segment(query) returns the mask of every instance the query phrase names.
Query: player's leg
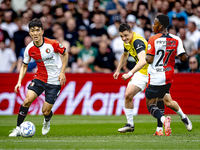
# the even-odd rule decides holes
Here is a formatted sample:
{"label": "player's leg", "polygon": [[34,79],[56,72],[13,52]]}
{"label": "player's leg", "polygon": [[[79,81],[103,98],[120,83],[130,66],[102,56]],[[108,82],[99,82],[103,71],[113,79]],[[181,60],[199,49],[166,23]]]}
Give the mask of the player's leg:
{"label": "player's leg", "polygon": [[128,84],[127,89],[126,87],[125,98],[125,113],[127,121],[127,124],[123,127],[118,129],[118,132],[133,132],[134,130],[133,113],[133,98],[139,91],[143,91],[146,86],[148,79],[148,77],[147,76],[140,73],[140,72],[136,72]]}
{"label": "player's leg", "polygon": [[50,121],[53,114],[53,112],[51,110],[56,100],[59,95],[61,87],[60,85],[56,85],[48,84],[45,83],[45,101],[43,105],[42,110],[44,117],[43,127],[42,130],[42,134],[45,135],[49,132],[50,128]]}
{"label": "player's leg", "polygon": [[[157,119],[157,125],[156,132],[152,135],[156,135],[161,136],[163,135],[163,123],[159,120],[161,119]],[[164,115],[165,109],[164,103],[163,100],[157,100],[157,102],[156,106],[159,108],[163,115]]]}
{"label": "player's leg", "polygon": [[128,84],[125,94],[125,113],[127,121],[127,124],[123,127],[118,129],[118,132],[133,132],[134,130],[133,114],[133,98],[141,89],[135,85],[131,84]]}
{"label": "player's leg", "polygon": [[50,121],[53,114],[51,110],[53,106],[53,104],[49,104],[49,103],[45,101],[42,108],[42,111],[45,118],[44,119],[42,131],[42,134],[45,135],[49,132],[50,128]]}
{"label": "player's leg", "polygon": [[175,111],[180,117],[185,126],[188,131],[191,131],[192,129],[192,124],[188,117],[186,116],[188,115],[185,115],[180,107],[176,101],[172,100],[171,96],[168,92],[164,97],[164,104],[168,107]]}
{"label": "player's leg", "polygon": [[31,104],[44,90],[44,89],[41,85],[40,81],[36,79],[35,79],[29,84],[28,89],[28,91],[25,99],[19,110],[19,112],[17,120],[17,125],[16,130],[15,128],[9,136],[10,137],[14,137],[19,136],[19,132],[21,123],[23,122],[25,118],[28,113],[28,110]]}
{"label": "player's leg", "polygon": [[157,100],[162,100],[166,92],[169,91],[171,84],[167,84],[167,85],[160,86],[148,85],[145,92],[146,98],[147,107],[152,116],[158,119],[164,124],[165,130],[165,135],[167,136],[171,135],[171,127],[170,129],[171,118],[169,116],[165,117],[157,106],[156,107]]}
{"label": "player's leg", "polygon": [[19,112],[17,120],[17,127],[14,129],[13,129],[12,133],[9,134],[9,137],[13,137],[20,136],[20,126],[21,124],[24,120],[28,113],[28,110],[31,104],[35,99],[36,97],[37,99],[37,94],[33,91],[32,90],[28,90],[26,97],[24,101],[19,110]]}

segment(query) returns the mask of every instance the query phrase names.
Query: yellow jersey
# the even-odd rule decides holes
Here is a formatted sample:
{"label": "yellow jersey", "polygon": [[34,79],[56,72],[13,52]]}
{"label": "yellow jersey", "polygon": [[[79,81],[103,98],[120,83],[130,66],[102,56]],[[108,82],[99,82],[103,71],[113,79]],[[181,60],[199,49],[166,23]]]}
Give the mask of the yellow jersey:
{"label": "yellow jersey", "polygon": [[[130,43],[128,44],[124,43],[124,50],[125,52],[129,52],[134,59],[135,59],[135,60],[137,64],[139,60],[138,57],[138,53],[143,50],[145,50],[145,53],[147,53],[148,43],[142,36],[134,32],[133,33],[133,38],[131,42],[131,45]],[[139,70],[139,72],[145,75],[148,75],[147,70],[148,66],[148,62],[143,68]]]}

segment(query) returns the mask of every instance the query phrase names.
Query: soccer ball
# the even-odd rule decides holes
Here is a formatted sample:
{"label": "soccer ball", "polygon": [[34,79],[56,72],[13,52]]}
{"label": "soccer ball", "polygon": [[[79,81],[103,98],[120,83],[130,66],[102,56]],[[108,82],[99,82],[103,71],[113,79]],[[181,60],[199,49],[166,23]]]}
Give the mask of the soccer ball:
{"label": "soccer ball", "polygon": [[29,121],[27,121],[23,122],[20,126],[20,132],[22,137],[32,137],[35,133],[36,129],[34,124],[33,123]]}

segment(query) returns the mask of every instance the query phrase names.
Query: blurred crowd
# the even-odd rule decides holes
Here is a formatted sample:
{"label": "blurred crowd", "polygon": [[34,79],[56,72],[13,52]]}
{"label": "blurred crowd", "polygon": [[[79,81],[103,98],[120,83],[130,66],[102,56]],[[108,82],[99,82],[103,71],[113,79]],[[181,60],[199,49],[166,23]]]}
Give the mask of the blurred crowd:
{"label": "blurred crowd", "polygon": [[[122,41],[119,35],[118,28],[121,23],[128,23],[131,27],[133,31],[140,34],[148,41],[149,37],[153,35],[152,26],[154,19],[158,13],[163,13],[168,15],[170,19],[170,25],[168,28],[169,33],[179,36],[182,40],[186,52],[189,57],[188,62],[184,63],[180,62],[177,56],[175,66],[175,73],[182,72],[200,72],[199,68],[200,60],[200,0],[115,0],[24,0],[20,2],[19,0],[0,0],[0,72],[9,73],[14,72],[18,73],[23,62],[23,54],[26,46],[32,41],[29,35],[28,22],[34,18],[39,18],[43,24],[44,36],[51,39],[55,39],[66,48],[69,53],[69,61],[66,69],[66,73],[90,73],[95,72],[110,73],[115,70],[120,59],[120,57],[124,50]],[[122,72],[126,72],[133,68],[135,64],[135,59],[130,55],[124,68],[123,66]],[[35,61],[31,60],[28,66],[28,72],[35,72],[37,69]],[[13,9],[17,6],[17,9]]]}

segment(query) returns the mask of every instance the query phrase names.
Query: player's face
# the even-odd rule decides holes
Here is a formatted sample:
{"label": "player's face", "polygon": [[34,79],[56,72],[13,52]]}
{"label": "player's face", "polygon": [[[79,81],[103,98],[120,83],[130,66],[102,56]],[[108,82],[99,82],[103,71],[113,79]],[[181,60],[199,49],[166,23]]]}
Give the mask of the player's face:
{"label": "player's face", "polygon": [[153,31],[156,35],[156,33],[160,32],[160,25],[161,25],[158,19],[156,18],[155,17],[153,26],[152,29],[153,27]]}
{"label": "player's face", "polygon": [[132,31],[130,32],[126,30],[123,32],[119,32],[121,38],[124,43],[129,44],[127,43],[131,42],[133,36]]}
{"label": "player's face", "polygon": [[41,27],[34,26],[36,27],[31,27],[29,31],[29,33],[32,39],[35,44],[40,43],[42,44],[43,42],[43,34],[44,32]]}

